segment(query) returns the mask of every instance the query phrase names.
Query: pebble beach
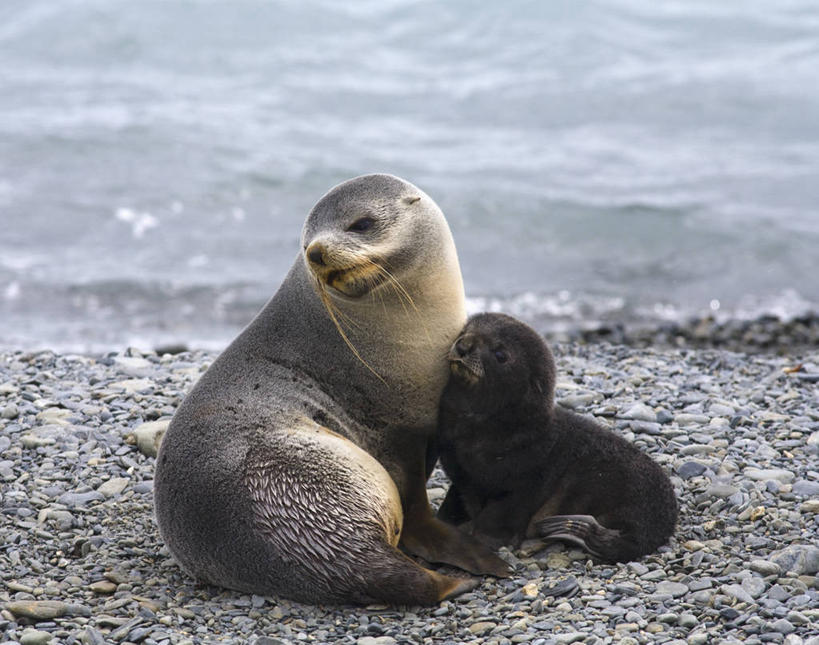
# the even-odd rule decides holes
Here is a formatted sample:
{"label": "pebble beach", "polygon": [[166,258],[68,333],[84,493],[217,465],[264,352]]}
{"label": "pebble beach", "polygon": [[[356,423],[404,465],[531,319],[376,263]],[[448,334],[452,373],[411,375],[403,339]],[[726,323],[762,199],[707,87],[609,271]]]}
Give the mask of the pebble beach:
{"label": "pebble beach", "polygon": [[[807,348],[796,354],[749,354],[711,349],[656,349],[569,342],[554,344],[559,373],[557,395],[560,404],[596,418],[652,455],[670,474],[680,503],[679,526],[669,545],[639,561],[613,565],[593,563],[580,550],[531,540],[515,551],[500,551],[515,568],[509,579],[486,578],[474,591],[434,607],[308,606],[273,597],[257,597],[198,584],[179,569],[162,544],[153,518],[152,499],[155,452],[163,431],[181,399],[216,356],[208,352],[185,352],[173,355],[134,350],[97,356],[0,352],[0,641],[30,645],[53,643],[141,643],[145,644],[252,643],[263,645],[336,642],[363,645],[465,643],[553,645],[558,643],[703,645],[709,643],[819,645],[819,350]],[[433,504],[441,502],[448,482],[438,469],[428,483]]]}

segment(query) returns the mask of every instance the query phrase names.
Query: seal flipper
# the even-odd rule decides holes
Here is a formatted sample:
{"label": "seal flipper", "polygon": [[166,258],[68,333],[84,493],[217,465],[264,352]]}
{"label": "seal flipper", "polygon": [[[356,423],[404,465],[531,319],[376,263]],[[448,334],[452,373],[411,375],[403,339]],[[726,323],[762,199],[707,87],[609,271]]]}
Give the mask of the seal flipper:
{"label": "seal flipper", "polygon": [[452,565],[476,575],[492,575],[496,577],[507,577],[511,574],[509,565],[478,540],[433,515],[428,499],[425,481],[415,477],[403,500],[404,523],[400,541],[400,546],[409,553],[432,563],[440,563]]}
{"label": "seal flipper", "polygon": [[409,552],[429,562],[449,564],[458,567],[476,575],[492,575],[496,577],[508,577],[510,573],[510,566],[477,539],[438,519],[428,510],[425,518],[415,518],[411,523],[408,517],[400,543]]}
{"label": "seal flipper", "polygon": [[470,591],[480,585],[480,580],[473,578],[460,578],[441,574],[423,567],[396,549],[391,549],[394,553],[387,557],[378,558],[382,562],[390,562],[389,567],[380,570],[376,565],[371,573],[370,581],[366,588],[366,594],[356,599],[362,604],[370,604],[374,602],[384,602],[396,605],[416,605],[429,606]]}
{"label": "seal flipper", "polygon": [[610,529],[602,525],[592,515],[557,515],[543,519],[536,524],[537,536],[547,540],[560,540],[569,542],[581,547],[596,559],[607,562],[629,561],[640,555],[637,543],[625,533],[615,529]]}
{"label": "seal flipper", "polygon": [[473,578],[462,578],[444,575],[422,567],[397,549],[387,544],[382,544],[370,554],[373,565],[368,573],[366,584],[361,595],[354,596],[356,601],[362,604],[370,604],[374,602],[384,602],[396,605],[416,605],[429,606],[470,591],[480,585],[480,580]]}

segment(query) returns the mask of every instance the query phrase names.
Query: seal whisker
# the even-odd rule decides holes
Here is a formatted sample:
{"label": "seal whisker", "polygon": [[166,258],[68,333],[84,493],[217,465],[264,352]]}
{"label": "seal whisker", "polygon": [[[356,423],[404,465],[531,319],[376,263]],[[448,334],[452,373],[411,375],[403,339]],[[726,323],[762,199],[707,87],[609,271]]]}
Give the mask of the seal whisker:
{"label": "seal whisker", "polygon": [[[407,301],[415,312],[417,318],[422,327],[427,338],[431,343],[431,337],[418,308],[413,299],[408,291],[395,276],[383,265],[388,263],[384,258],[378,258],[379,262],[369,258],[367,260],[380,271],[387,281],[393,288],[403,305],[403,298]],[[404,308],[407,315],[410,313]]]}
{"label": "seal whisker", "polygon": [[350,340],[340,324],[336,315],[336,309],[332,304],[330,297],[326,292],[323,285],[319,284],[319,290],[320,298],[328,314],[342,338],[360,362],[385,385],[387,384],[383,377],[370,366],[363,358]]}
{"label": "seal whisker", "polygon": [[382,258],[378,258],[378,262],[368,257],[369,262],[382,272],[385,277],[397,288],[406,299],[415,311],[415,313],[421,315],[413,299],[407,290],[393,274],[383,265],[388,263]]}
{"label": "seal whisker", "polygon": [[314,277],[314,281],[319,291],[322,302],[327,310],[332,309],[332,312],[343,322],[349,327],[352,328],[360,329],[360,325],[350,316],[333,305],[332,300],[326,292],[326,286],[316,277]]}

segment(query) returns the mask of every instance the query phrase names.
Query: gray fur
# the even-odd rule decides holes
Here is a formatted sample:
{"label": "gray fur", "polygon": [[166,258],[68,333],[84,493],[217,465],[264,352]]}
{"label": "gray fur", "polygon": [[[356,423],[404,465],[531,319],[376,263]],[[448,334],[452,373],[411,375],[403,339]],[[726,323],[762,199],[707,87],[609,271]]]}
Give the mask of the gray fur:
{"label": "gray fur", "polygon": [[[321,439],[331,432],[345,438],[372,456],[386,469],[404,501],[417,468],[407,460],[407,445],[422,456],[437,419],[437,401],[446,379],[445,349],[463,323],[463,292],[457,260],[445,266],[442,260],[455,258],[453,243],[443,216],[432,201],[412,185],[389,175],[370,175],[351,180],[334,188],[315,205],[304,226],[303,247],[318,238],[346,248],[357,245],[355,236],[343,233],[350,220],[368,211],[382,218],[404,219],[419,234],[394,253],[391,265],[415,300],[416,312],[408,310],[393,291],[384,288],[355,302],[334,296],[336,306],[356,323],[346,329],[349,338],[383,381],[353,355],[326,312],[303,254],[299,254],[279,290],[244,331],[209,368],[179,408],[170,425],[158,455],[155,483],[156,516],[163,539],[180,565],[194,577],[213,584],[259,594],[277,594],[308,602],[434,602],[441,593],[430,574],[395,549],[401,518],[389,510],[390,492],[365,468]],[[426,280],[438,263],[450,302],[425,301]],[[402,380],[408,355],[427,376],[421,385]],[[420,317],[443,329],[432,345],[418,330]],[[413,339],[402,356],[390,343]],[[375,233],[389,239],[391,222]],[[422,361],[434,351],[439,358],[427,364]]]}

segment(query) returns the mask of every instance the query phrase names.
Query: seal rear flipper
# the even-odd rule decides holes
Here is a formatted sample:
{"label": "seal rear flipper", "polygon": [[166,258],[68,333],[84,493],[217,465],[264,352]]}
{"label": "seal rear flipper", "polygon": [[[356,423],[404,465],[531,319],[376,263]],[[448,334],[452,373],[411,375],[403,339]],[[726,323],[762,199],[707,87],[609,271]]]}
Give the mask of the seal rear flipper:
{"label": "seal rear flipper", "polygon": [[366,585],[366,595],[358,600],[363,603],[382,602],[397,605],[432,605],[470,591],[479,585],[480,581],[474,578],[462,578],[444,575],[423,567],[396,549],[387,545],[383,546],[392,553],[382,551],[369,573],[370,582]]}
{"label": "seal rear flipper", "polygon": [[602,525],[592,515],[559,515],[546,518],[536,524],[537,535],[546,540],[559,540],[572,543],[582,548],[596,559],[606,562],[629,561],[642,555],[636,542],[626,534],[618,530],[608,528]]}

